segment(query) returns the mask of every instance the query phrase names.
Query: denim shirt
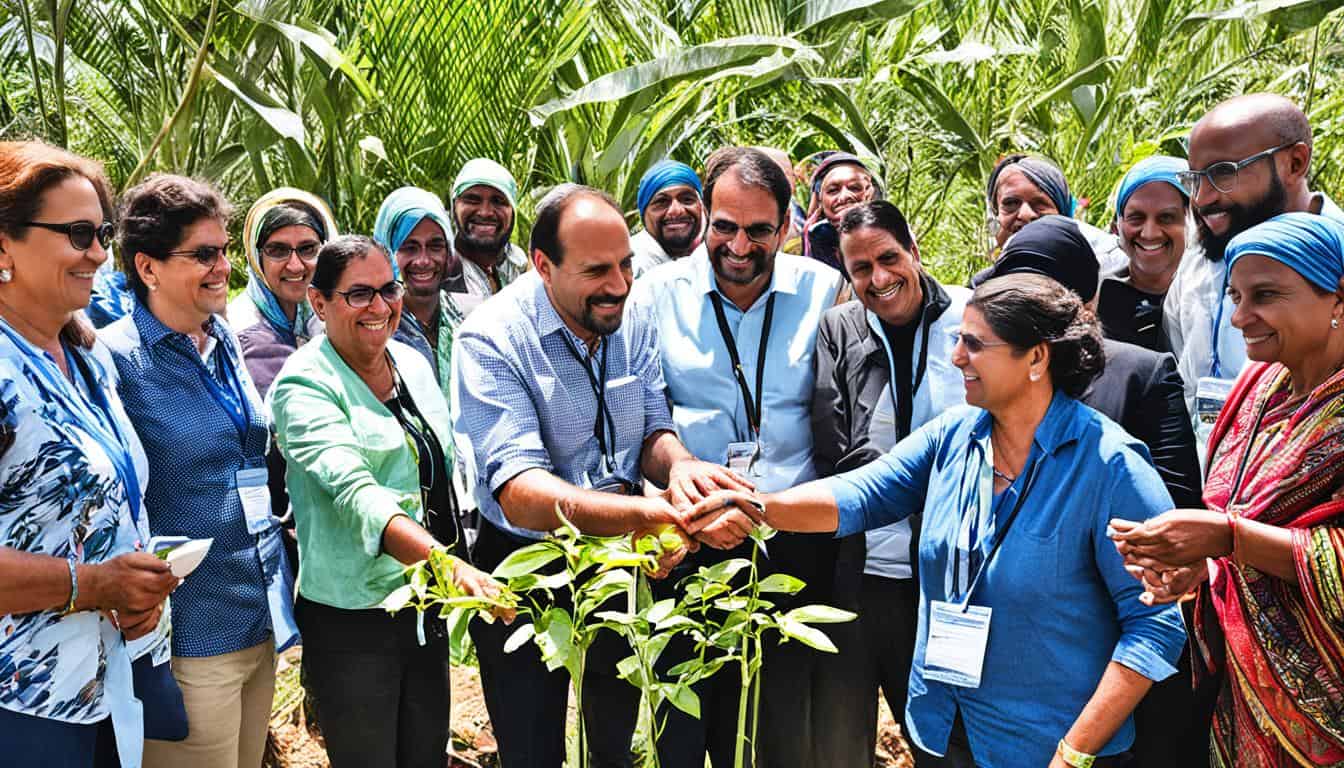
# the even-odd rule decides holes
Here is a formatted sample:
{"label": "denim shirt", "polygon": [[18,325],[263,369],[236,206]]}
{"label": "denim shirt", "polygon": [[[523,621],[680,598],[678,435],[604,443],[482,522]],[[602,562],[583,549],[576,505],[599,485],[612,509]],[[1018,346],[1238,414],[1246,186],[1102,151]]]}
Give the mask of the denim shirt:
{"label": "denim shirt", "polygon": [[[273,633],[265,579],[255,536],[249,532],[235,474],[243,468],[264,468],[269,433],[266,414],[245,367],[237,340],[221,317],[214,317],[206,331],[216,340],[210,372],[191,338],[168,328],[138,301],[134,312],[98,332],[120,370],[119,392],[149,458],[150,476],[145,503],[153,535],[214,539],[205,561],[174,591],[173,655],[191,657],[213,656],[249,648],[266,640]],[[241,434],[225,408],[212,395],[203,377],[212,376],[220,387],[230,387],[226,369],[234,371],[249,401],[245,434]]]}
{"label": "denim shirt", "polygon": [[[941,755],[959,708],[977,765],[987,768],[1047,765],[1057,745],[1092,696],[1109,662],[1115,661],[1156,682],[1171,675],[1186,638],[1177,606],[1143,606],[1140,583],[1128,574],[1106,531],[1109,519],[1143,520],[1171,509],[1171,500],[1143,445],[1101,414],[1057,392],[1036,433],[1026,467],[1010,489],[998,495],[991,508],[997,529],[1003,525],[1019,493],[1027,492],[1022,508],[969,600],[993,610],[980,688],[962,688],[924,679],[929,602],[950,600],[948,574],[965,514],[975,510],[976,482],[981,446],[989,440],[991,416],[980,408],[957,407],[917,430],[872,464],[825,480],[839,506],[839,536],[874,529],[924,509],[919,547],[921,595],[918,632],[909,689],[907,727],[919,747]],[[1097,754],[1112,755],[1129,748],[1135,734],[1130,717]],[[1034,483],[1025,488],[1036,464]]]}

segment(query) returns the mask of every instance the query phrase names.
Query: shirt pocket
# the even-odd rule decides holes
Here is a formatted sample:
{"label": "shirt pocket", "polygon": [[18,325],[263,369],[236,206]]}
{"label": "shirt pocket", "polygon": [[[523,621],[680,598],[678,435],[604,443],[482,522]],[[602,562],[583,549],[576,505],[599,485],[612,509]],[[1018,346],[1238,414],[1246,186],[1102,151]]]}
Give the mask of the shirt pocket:
{"label": "shirt pocket", "polygon": [[645,420],[642,383],[636,376],[630,375],[607,382],[606,403],[614,425],[616,436],[615,451],[621,452],[641,446],[644,438]]}

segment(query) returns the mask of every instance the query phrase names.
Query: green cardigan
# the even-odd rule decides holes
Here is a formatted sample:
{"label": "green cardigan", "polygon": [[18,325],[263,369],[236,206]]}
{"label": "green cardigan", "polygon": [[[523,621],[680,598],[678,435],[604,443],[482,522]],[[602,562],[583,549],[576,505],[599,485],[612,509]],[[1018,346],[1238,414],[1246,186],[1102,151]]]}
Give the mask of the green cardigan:
{"label": "green cardigan", "polygon": [[[342,609],[364,609],[376,607],[387,594],[405,582],[403,565],[382,550],[383,532],[392,518],[402,514],[423,523],[418,465],[412,444],[397,420],[322,335],[299,349],[288,359],[275,380],[270,402],[279,447],[287,463],[286,484],[295,518],[300,552],[299,593],[308,600]],[[392,340],[388,347],[400,375],[426,421],[444,447],[452,438],[449,409],[428,362],[411,347]]]}

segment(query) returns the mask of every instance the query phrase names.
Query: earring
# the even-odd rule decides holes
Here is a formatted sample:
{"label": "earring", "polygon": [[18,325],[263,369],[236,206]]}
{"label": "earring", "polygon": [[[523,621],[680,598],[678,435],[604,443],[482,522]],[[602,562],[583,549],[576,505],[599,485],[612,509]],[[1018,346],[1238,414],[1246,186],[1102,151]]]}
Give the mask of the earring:
{"label": "earring", "polygon": [[1340,327],[1339,318],[1332,318],[1330,324],[1332,329],[1337,329]]}
{"label": "earring", "polygon": [[1040,374],[1034,372],[1030,372],[1029,377],[1030,381],[1035,382],[1040,380]]}
{"label": "earring", "polygon": [[147,287],[149,291],[154,292],[152,291],[157,291],[158,287],[156,282],[152,284],[148,284]]}
{"label": "earring", "polygon": [[0,269],[0,283],[7,283],[11,281],[13,276],[11,269]]}

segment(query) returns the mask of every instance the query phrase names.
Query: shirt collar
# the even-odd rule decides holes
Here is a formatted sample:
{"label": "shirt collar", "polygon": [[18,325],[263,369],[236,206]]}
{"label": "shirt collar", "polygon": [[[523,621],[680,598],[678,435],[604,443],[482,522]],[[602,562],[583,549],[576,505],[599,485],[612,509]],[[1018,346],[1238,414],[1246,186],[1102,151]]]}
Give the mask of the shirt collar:
{"label": "shirt collar", "polygon": [[[532,299],[535,307],[537,335],[539,339],[543,339],[552,334],[558,332],[564,334],[575,347],[581,351],[587,349],[586,345],[565,323],[552,303],[546,289],[545,284],[538,275],[535,279],[535,287]],[[624,317],[622,325],[624,328]]]}
{"label": "shirt collar", "polygon": [[[166,338],[185,336],[164,325],[150,310],[145,303],[137,301],[133,315],[133,319],[142,342],[147,347],[154,347]],[[220,325],[220,318],[213,314],[204,326],[206,333],[212,337],[218,342],[223,341]],[[229,345],[224,344],[225,349]]]}
{"label": "shirt collar", "polygon": [[[1056,389],[1045,415],[1035,432],[1033,442],[1044,455],[1053,455],[1062,447],[1079,439],[1078,430],[1081,404]],[[971,436],[972,441],[984,447],[989,440],[992,417],[989,411],[982,410],[972,429]]]}
{"label": "shirt collar", "polygon": [[[800,286],[800,271],[788,260],[794,257],[777,252],[770,281],[762,295],[766,296],[773,292],[789,294],[798,294]],[[706,247],[703,243],[688,258],[692,260],[693,272],[693,285],[697,288],[697,293],[706,295],[717,291],[722,295],[718,288],[717,281]]]}

